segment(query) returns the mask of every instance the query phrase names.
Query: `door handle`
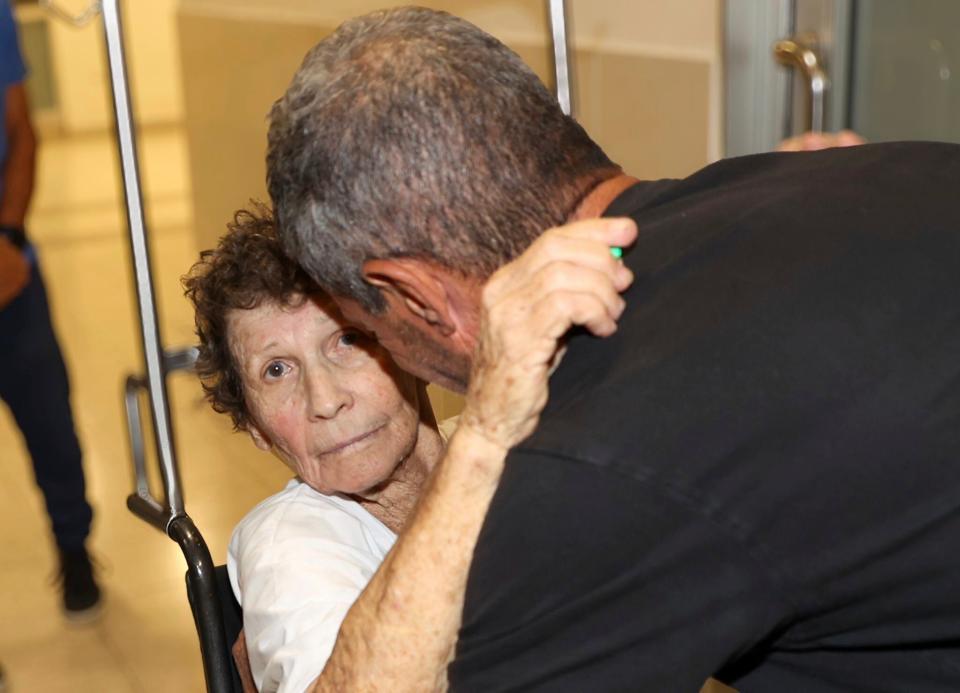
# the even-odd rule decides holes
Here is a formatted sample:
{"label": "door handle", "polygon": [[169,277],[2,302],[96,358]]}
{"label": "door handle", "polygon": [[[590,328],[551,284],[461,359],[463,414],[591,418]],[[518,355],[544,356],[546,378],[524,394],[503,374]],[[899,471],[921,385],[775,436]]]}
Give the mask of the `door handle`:
{"label": "door handle", "polygon": [[775,43],[773,49],[774,56],[778,63],[798,69],[806,82],[808,97],[808,104],[806,130],[819,133],[823,131],[824,121],[824,98],[828,83],[827,76],[821,64],[815,48],[817,44],[816,36],[812,34],[804,34],[780,40]]}

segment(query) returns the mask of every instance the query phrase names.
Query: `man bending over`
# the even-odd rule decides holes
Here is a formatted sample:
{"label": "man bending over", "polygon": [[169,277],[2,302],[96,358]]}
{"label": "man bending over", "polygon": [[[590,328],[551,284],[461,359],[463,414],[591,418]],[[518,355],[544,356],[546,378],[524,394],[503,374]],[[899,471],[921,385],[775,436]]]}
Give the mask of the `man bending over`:
{"label": "man bending over", "polygon": [[[960,202],[960,146],[934,143],[879,144],[809,153],[771,154],[721,161],[683,180],[638,181],[620,170],[558,105],[532,72],[502,43],[446,13],[407,8],[352,19],[312,51],[270,117],[268,183],[287,249],[335,299],[348,319],[373,332],[404,369],[454,388],[475,388],[470,371],[498,354],[475,351],[484,282],[552,225],[603,216],[630,216],[641,230],[625,261],[636,276],[616,335],[606,341],[576,334],[550,384],[550,398],[534,434],[509,453],[476,544],[450,683],[455,690],[694,691],[710,673],[746,691],[940,691],[960,688],[960,464]],[[415,545],[424,526],[417,512],[397,544]],[[443,489],[429,485],[417,511],[444,501]],[[403,593],[379,602],[387,612],[403,612]]]}

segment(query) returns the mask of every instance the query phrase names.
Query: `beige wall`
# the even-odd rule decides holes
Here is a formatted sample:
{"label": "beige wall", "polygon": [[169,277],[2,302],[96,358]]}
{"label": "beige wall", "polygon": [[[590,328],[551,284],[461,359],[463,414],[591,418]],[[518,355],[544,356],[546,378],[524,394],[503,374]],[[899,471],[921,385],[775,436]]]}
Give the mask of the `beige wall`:
{"label": "beige wall", "polygon": [[266,117],[273,101],[281,95],[308,48],[324,35],[325,29],[310,25],[222,17],[181,11],[178,21],[184,77],[185,124],[188,136],[196,232],[199,248],[212,247],[233,211],[245,205],[251,198],[265,199],[265,169]]}
{"label": "beige wall", "polygon": [[[571,20],[578,40],[603,41],[643,46],[650,49],[699,55],[713,55],[719,40],[717,29],[719,3],[715,0],[570,0]],[[192,12],[251,20],[256,19],[336,25],[347,17],[398,4],[379,0],[249,0],[181,0],[182,9]],[[432,0],[421,4],[458,14],[497,36],[508,38],[542,36],[546,26],[545,3],[541,0]]]}
{"label": "beige wall", "polygon": [[[570,0],[581,120],[614,157],[639,175],[676,175],[698,162],[719,158],[720,109],[720,0]],[[134,104],[139,124],[183,123],[186,113],[184,91],[198,92],[198,82],[215,86],[222,81],[237,86],[237,75],[227,75],[235,64],[251,62],[245,89],[229,98],[233,107],[242,97],[250,102],[230,111],[239,117],[253,111],[257,124],[239,125],[222,116],[226,103],[209,100],[214,113],[205,113],[196,100],[188,114],[210,123],[215,117],[230,134],[259,133],[266,107],[281,91],[304,51],[317,39],[347,17],[393,3],[374,0],[125,0],[122,4]],[[103,35],[99,21],[78,29],[50,20],[51,53],[60,101],[60,124],[67,133],[102,130],[112,126]],[[441,0],[425,3],[462,15],[522,51],[548,79],[544,42],[547,31],[543,0]],[[240,200],[262,193],[262,185],[245,188]],[[644,138],[665,144],[660,147],[644,147]],[[198,209],[202,224],[208,222],[202,203]],[[225,152],[227,162],[238,163],[237,156]],[[223,185],[241,181],[221,176]],[[693,155],[705,146],[706,154]]]}
{"label": "beige wall", "polygon": [[[720,0],[633,0],[571,0],[578,118],[609,154],[629,172],[645,179],[686,175],[719,156],[720,109]],[[273,101],[281,95],[306,51],[345,18],[392,3],[370,0],[180,0],[177,22],[190,159],[197,243],[201,249],[215,244],[232,212],[252,198],[266,198],[264,161],[266,116]],[[420,3],[457,13],[502,39],[520,55],[550,84],[546,18],[542,0],[450,0]],[[436,389],[430,395],[441,419],[459,410],[460,398]]]}
{"label": "beige wall", "polygon": [[[145,124],[172,123],[183,120],[182,78],[175,25],[176,0],[128,0],[121,5],[125,27],[128,66],[132,87],[132,96],[138,123]],[[53,68],[60,102],[59,119],[61,128],[68,133],[103,130],[112,127],[113,122],[102,24],[99,19],[82,28],[75,28],[52,18],[48,21]],[[75,3],[63,5],[72,9],[82,7]]]}
{"label": "beige wall", "polygon": [[[573,1],[578,118],[609,154],[634,175],[649,178],[685,175],[719,156],[719,0],[648,0],[626,3],[611,0]],[[385,5],[375,0],[342,0],[319,3],[310,0],[181,0],[178,21],[198,242],[201,247],[214,244],[231,212],[251,199],[265,197],[263,158],[267,113],[272,102],[280,96],[306,50],[347,16]],[[540,0],[479,1],[449,0],[426,4],[457,12],[508,42],[549,82],[544,5]]]}

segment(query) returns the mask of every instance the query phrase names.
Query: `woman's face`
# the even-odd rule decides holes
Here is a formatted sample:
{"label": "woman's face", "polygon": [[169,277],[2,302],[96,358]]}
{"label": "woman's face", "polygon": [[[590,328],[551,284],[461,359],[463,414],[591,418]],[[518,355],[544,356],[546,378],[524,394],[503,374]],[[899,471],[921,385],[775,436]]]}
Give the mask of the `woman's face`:
{"label": "woman's face", "polygon": [[259,448],[273,450],[311,486],[323,493],[359,494],[386,481],[416,445],[419,421],[418,383],[414,377],[398,369],[381,347],[356,329],[346,324],[334,304],[327,299],[307,299],[294,307],[267,302],[251,310],[231,310],[226,318],[230,347],[241,376],[250,420],[249,431]]}

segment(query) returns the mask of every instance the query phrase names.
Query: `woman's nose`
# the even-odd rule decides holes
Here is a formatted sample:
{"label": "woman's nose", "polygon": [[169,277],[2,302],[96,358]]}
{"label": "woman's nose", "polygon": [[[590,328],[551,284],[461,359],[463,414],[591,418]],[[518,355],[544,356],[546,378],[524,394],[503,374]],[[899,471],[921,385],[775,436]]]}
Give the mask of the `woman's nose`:
{"label": "woman's nose", "polygon": [[312,374],[308,379],[308,402],[311,417],[325,419],[335,418],[341,411],[352,406],[353,400],[351,392],[340,384],[338,380],[334,375],[322,371]]}

